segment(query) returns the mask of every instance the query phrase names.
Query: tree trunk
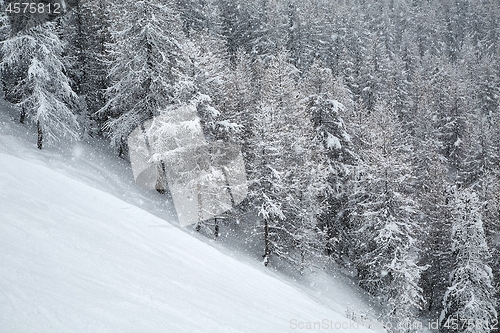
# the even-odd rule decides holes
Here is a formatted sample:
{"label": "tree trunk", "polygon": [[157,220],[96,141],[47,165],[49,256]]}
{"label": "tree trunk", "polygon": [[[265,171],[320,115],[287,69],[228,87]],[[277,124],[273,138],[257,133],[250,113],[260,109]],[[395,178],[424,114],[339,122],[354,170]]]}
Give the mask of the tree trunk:
{"label": "tree trunk", "polygon": [[37,145],[38,149],[42,150],[43,138],[43,134],[42,129],[40,123],[40,121],[37,121],[37,125],[38,135]]}
{"label": "tree trunk", "polygon": [[215,226],[214,229],[214,237],[217,239],[219,235],[219,227],[217,218],[215,216],[214,221]]}
{"label": "tree trunk", "polygon": [[20,123],[23,124],[24,124],[25,119],[26,115],[26,111],[25,111],[24,107],[21,108],[20,119]]}
{"label": "tree trunk", "polygon": [[267,266],[269,262],[269,257],[270,253],[269,246],[269,228],[267,219],[264,219],[264,234],[265,248],[265,252],[263,256],[264,260],[264,265]]}
{"label": "tree trunk", "polygon": [[305,251],[303,248],[301,251],[301,258],[300,271],[300,275],[302,276],[304,275],[305,265]]}
{"label": "tree trunk", "polygon": [[125,155],[127,154],[127,145],[126,141],[123,136],[120,138],[119,149],[119,157],[123,159],[127,158],[126,157]]}

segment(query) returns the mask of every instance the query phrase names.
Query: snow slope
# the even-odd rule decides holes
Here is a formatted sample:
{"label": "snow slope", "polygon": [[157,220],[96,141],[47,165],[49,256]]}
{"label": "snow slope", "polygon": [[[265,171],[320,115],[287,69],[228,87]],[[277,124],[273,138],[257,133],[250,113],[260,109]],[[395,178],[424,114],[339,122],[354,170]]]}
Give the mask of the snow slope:
{"label": "snow slope", "polygon": [[[216,243],[198,237],[189,229],[180,229],[171,208],[158,193],[139,190],[133,183],[131,172],[127,163],[113,156],[106,147],[95,148],[83,143],[37,151],[35,131],[12,121],[14,111],[3,105],[0,110],[0,332],[191,332],[257,332],[262,333],[332,331],[324,326],[337,322],[347,327],[346,307],[369,313],[368,304],[359,291],[341,279],[332,279],[319,275],[309,277],[306,284],[296,282],[236,253],[231,253]],[[320,329],[306,329],[307,322],[327,320]],[[355,332],[370,331],[359,325]],[[349,329],[332,329],[341,333]]]}

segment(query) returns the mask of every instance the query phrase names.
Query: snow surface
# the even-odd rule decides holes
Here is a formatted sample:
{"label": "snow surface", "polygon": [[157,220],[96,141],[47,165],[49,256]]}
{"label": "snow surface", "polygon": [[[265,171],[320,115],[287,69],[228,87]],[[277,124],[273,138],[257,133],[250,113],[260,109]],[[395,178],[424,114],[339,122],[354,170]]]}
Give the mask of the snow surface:
{"label": "snow surface", "polygon": [[[161,195],[141,189],[134,185],[129,164],[113,155],[104,141],[101,148],[84,143],[61,144],[59,148],[48,147],[41,151],[36,149],[36,131],[13,121],[14,110],[2,105],[0,112],[0,332],[170,332],[174,333],[189,332],[257,332],[261,333],[347,331],[343,329],[300,329],[298,324],[325,320],[347,324],[346,310],[369,314],[373,318],[367,298],[343,276],[335,278],[320,272],[298,280],[264,267],[261,263],[219,243],[205,239],[190,229],[180,229],[171,204],[165,203]],[[355,332],[371,331],[359,325]]]}

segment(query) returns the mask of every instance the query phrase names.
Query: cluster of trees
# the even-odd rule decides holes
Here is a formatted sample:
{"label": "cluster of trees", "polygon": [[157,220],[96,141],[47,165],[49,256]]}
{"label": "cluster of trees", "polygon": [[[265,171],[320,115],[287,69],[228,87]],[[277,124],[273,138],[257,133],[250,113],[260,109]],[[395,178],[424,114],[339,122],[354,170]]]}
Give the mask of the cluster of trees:
{"label": "cluster of trees", "polygon": [[75,0],[72,8],[53,21],[14,32],[11,19],[2,10],[0,26],[3,86],[6,99],[19,106],[21,123],[29,120],[38,126],[38,148],[65,137],[106,136],[122,157],[127,155],[126,138],[132,130],[146,120],[183,104],[196,106],[208,141],[229,141],[241,145],[249,178],[250,196],[237,210],[258,212],[254,236],[262,238],[264,264],[283,259],[302,272],[327,259],[355,268],[360,285],[385,303],[385,317],[396,322],[411,321],[420,315],[440,316],[442,330],[451,329],[450,322],[468,323],[459,327],[458,331],[489,332],[496,320],[499,268],[497,240],[500,224],[500,8],[495,0],[347,0],[341,1],[319,0],[147,0]]}

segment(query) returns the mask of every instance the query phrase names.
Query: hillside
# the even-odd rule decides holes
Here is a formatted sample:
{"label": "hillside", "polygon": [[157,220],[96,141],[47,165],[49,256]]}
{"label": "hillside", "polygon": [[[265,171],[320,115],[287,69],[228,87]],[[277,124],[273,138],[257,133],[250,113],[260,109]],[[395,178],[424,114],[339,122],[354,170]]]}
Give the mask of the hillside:
{"label": "hillside", "polygon": [[[180,229],[171,205],[166,204],[161,195],[139,189],[134,185],[129,164],[113,155],[104,142],[79,143],[38,151],[33,131],[13,121],[14,112],[3,104],[0,118],[0,332],[191,332],[249,332],[270,333],[297,331],[325,331],[325,328],[301,330],[299,324],[324,320],[347,324],[346,310],[373,316],[365,296],[344,277],[335,278],[320,272],[297,280],[267,268],[249,256],[197,235],[192,229]],[[359,325],[355,332],[370,331]]]}

